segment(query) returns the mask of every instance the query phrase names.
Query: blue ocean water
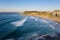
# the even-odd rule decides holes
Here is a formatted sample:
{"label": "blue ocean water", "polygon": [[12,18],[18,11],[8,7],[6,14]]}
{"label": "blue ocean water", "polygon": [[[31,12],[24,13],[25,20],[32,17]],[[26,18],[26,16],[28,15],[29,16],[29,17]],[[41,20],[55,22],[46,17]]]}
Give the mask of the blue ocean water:
{"label": "blue ocean water", "polygon": [[17,29],[18,28],[11,24],[11,22],[12,22],[20,20],[24,18],[23,16],[18,14],[19,13],[11,12],[13,13],[8,13],[4,12],[6,13],[2,12],[1,14],[0,12],[0,38],[5,36],[9,34]]}
{"label": "blue ocean water", "polygon": [[[0,39],[3,40],[10,40],[8,39],[15,40],[13,39],[18,40],[28,40],[26,39],[33,36],[44,35],[49,34],[50,35],[51,33],[52,37],[55,31],[52,27],[48,26],[50,25],[48,24],[43,20],[45,19],[40,18],[40,19],[36,17],[28,16],[24,16],[19,13],[11,12],[6,12],[8,13],[4,12],[3,12],[1,13],[0,14]],[[44,38],[44,40],[45,40],[45,39]]]}

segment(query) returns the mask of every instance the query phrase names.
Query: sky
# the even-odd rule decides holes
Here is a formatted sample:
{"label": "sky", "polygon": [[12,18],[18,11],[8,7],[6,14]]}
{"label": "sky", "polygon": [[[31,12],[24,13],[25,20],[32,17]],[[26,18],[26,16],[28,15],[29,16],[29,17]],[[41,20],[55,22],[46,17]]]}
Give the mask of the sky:
{"label": "sky", "polygon": [[51,11],[56,9],[57,10],[58,9],[59,11],[60,7],[60,0],[0,0],[0,11],[42,11],[40,10],[47,11]]}

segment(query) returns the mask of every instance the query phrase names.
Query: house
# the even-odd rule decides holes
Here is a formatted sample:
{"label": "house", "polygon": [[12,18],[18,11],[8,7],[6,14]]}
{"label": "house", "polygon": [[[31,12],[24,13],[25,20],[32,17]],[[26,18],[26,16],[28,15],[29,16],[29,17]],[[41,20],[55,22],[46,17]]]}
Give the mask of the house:
{"label": "house", "polygon": [[53,16],[60,17],[60,10],[54,10],[53,12]]}

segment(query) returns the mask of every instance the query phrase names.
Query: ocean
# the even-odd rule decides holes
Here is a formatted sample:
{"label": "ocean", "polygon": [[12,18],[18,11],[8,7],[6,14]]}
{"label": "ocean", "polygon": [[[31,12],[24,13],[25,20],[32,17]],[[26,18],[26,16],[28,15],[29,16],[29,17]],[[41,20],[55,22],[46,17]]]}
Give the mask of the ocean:
{"label": "ocean", "polygon": [[59,39],[57,40],[60,40],[59,38],[53,38],[54,37],[56,36],[55,31],[56,31],[54,26],[50,25],[53,23],[56,23],[50,20],[37,17],[30,16],[26,16],[19,14],[21,13],[11,12],[0,12],[0,40],[50,40],[46,38],[48,37],[47,36],[52,38],[52,39],[53,40],[54,39],[55,40]]}

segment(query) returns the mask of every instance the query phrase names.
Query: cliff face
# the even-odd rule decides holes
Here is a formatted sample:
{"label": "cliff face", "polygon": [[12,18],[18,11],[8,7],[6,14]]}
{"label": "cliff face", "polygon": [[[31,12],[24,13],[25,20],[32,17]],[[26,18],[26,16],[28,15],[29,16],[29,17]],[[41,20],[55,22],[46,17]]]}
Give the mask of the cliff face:
{"label": "cliff face", "polygon": [[24,15],[31,16],[50,16],[51,14],[51,12],[45,11],[24,11],[24,13],[23,11]]}
{"label": "cliff face", "polygon": [[60,16],[60,10],[55,10],[51,12],[47,11],[25,11],[23,12],[25,16],[26,15],[34,15],[32,16],[39,15],[50,16],[56,16],[57,13],[57,16]]}
{"label": "cliff face", "polygon": [[46,14],[50,14],[50,12],[44,11],[24,11],[23,13],[27,15],[32,14],[37,15]]}

